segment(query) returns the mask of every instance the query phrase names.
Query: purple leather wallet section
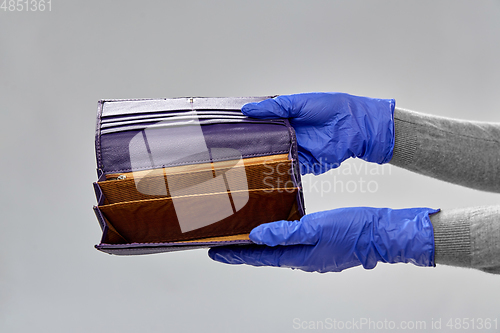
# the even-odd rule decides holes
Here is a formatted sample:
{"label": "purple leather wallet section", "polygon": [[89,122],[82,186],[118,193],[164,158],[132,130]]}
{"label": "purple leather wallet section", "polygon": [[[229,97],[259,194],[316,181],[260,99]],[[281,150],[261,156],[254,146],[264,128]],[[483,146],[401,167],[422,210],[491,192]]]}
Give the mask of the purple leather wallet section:
{"label": "purple leather wallet section", "polygon": [[[97,168],[99,181],[103,180],[106,174],[115,173],[122,173],[146,169],[184,165],[239,158],[245,158],[281,154],[289,154],[293,170],[292,178],[296,187],[301,188],[295,132],[286,119],[259,120],[246,117],[239,111],[243,105],[249,102],[257,102],[270,97],[260,97],[228,98],[188,98],[133,100],[107,100],[99,101],[96,131],[96,148]],[[107,244],[102,243],[95,246],[98,250],[111,254],[124,255],[147,254],[226,245],[247,244],[252,242],[245,240],[219,242],[194,242]],[[183,147],[198,144],[184,127],[170,126],[170,122],[175,118],[176,124],[193,122],[193,116],[201,131],[206,147],[211,151],[222,148],[229,153],[214,155],[194,155],[183,158]],[[157,154],[153,161],[150,154],[141,153],[145,145],[136,144],[137,138],[145,135],[146,130],[148,140],[165,150],[166,154]],[[103,240],[107,230],[105,220],[97,205],[94,210],[103,232]],[[305,214],[302,191],[297,192],[297,206],[301,215]],[[103,205],[104,197],[97,183],[93,183],[98,205]]]}
{"label": "purple leather wallet section", "polygon": [[[208,148],[231,148],[240,151],[242,157],[250,157],[289,151],[290,133],[283,125],[289,127],[287,121],[282,119],[266,120],[252,119],[244,116],[240,110],[245,103],[259,101],[269,97],[246,97],[244,98],[183,98],[152,100],[106,100],[98,102],[98,113],[96,131],[96,154],[99,177],[102,173],[125,172],[132,171],[130,155],[134,157],[134,170],[157,168],[169,166],[207,162],[207,158],[179,159],[176,155],[182,155],[182,148],[199,139],[182,128],[169,125],[196,123],[200,125]],[[135,144],[138,140],[134,140],[138,135],[145,134],[146,130],[148,138],[155,141],[157,145],[164,146],[168,154],[158,155],[152,164],[148,155],[141,153],[142,146]],[[250,140],[255,140],[255,132],[261,133],[262,137],[257,144],[248,144]]]}
{"label": "purple leather wallet section", "polygon": [[[203,133],[204,140],[208,149],[219,148],[231,148],[230,152],[239,152],[241,156],[229,154],[216,157],[202,156],[194,156],[190,158],[182,158],[182,148],[184,144],[189,145],[192,138],[188,136],[179,138],[182,134],[169,128],[154,128],[148,129],[148,138],[158,146],[164,147],[170,154],[158,154],[153,161],[139,151],[143,147],[133,144],[133,138],[141,134],[141,130],[133,130],[102,135],[100,145],[100,169],[105,173],[132,172],[131,156],[135,157],[133,171],[157,168],[203,163],[227,159],[235,159],[288,153],[290,149],[290,134],[285,120],[273,124],[269,123],[224,123],[205,125],[200,126]],[[182,146],[176,143],[183,142]]]}

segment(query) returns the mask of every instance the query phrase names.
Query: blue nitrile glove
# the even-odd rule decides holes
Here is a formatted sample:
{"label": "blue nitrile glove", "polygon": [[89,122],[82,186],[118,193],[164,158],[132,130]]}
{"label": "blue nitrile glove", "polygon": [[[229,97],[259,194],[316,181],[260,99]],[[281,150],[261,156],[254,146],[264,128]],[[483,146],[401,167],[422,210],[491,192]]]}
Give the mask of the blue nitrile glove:
{"label": "blue nitrile glove", "polygon": [[412,263],[418,266],[434,266],[434,240],[433,227],[428,216],[439,211],[428,208],[416,208],[395,210],[384,208],[357,207],[355,208],[343,208],[306,215],[298,221],[279,221],[261,225],[253,229],[250,234],[250,239],[258,245],[244,246],[214,247],[209,250],[209,256],[216,261],[232,264],[246,264],[256,266],[270,266],[294,268],[310,272],[339,272],[345,269],[361,265],[368,270],[374,268],[378,262],[397,263]]}
{"label": "blue nitrile glove", "polygon": [[305,93],[301,94],[280,96],[257,103],[250,103],[243,106],[242,111],[246,116],[257,118],[290,118],[291,125],[295,128],[298,143],[299,159],[302,174],[313,173],[317,175],[339,166],[341,162],[350,157],[357,157],[369,162],[386,163],[391,160],[394,146],[394,123],[393,116],[395,104],[395,99],[377,99],[354,96],[343,93]]}

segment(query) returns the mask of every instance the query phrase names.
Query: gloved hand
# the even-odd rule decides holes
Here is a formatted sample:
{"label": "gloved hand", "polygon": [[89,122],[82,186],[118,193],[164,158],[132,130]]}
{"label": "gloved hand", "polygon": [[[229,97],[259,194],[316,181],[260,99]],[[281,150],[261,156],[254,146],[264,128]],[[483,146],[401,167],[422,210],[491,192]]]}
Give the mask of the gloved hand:
{"label": "gloved hand", "polygon": [[381,164],[391,161],[394,144],[394,123],[393,116],[395,104],[394,99],[376,99],[354,96],[342,93],[306,93],[302,94],[280,96],[257,103],[248,103],[242,107],[242,111],[246,116],[256,118],[290,118],[291,125],[295,128],[298,144],[299,160],[302,174],[313,173],[317,175],[339,166],[341,162],[350,157],[357,157],[369,162],[373,162]]}
{"label": "gloved hand", "polygon": [[306,215],[298,221],[281,221],[264,224],[253,229],[250,234],[250,239],[258,245],[244,246],[216,247],[209,249],[209,256],[216,261],[232,264],[246,264],[256,266],[271,266],[295,268],[310,272],[337,272],[360,265],[367,269],[375,268],[377,262],[398,263],[412,263],[418,266],[434,266],[434,240],[433,227],[428,216],[439,211],[427,208],[418,208],[395,210],[384,208],[357,207],[359,208],[343,208]]}

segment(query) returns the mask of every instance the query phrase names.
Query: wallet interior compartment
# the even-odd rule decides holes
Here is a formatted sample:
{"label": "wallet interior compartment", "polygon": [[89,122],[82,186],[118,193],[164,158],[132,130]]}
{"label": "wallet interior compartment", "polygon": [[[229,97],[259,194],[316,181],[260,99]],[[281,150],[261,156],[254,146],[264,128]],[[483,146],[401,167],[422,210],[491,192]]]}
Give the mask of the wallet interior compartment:
{"label": "wallet interior compartment", "polygon": [[[158,243],[193,240],[212,237],[221,237],[249,233],[252,229],[260,224],[279,220],[294,219],[298,218],[296,202],[298,188],[282,188],[284,189],[237,191],[230,194],[232,204],[228,204],[228,192],[191,196],[143,200],[138,201],[105,205],[98,207],[105,218],[109,231],[104,237],[102,243],[111,244],[144,243]],[[238,201],[243,204],[238,207]],[[246,201],[239,200],[246,197]]]}
{"label": "wallet interior compartment", "polygon": [[106,176],[108,180],[97,183],[105,197],[105,204],[172,197],[179,194],[184,195],[193,195],[207,193],[221,192],[221,186],[224,191],[229,184],[229,190],[245,190],[282,188],[291,188],[295,187],[291,177],[291,162],[285,154],[267,156],[243,159],[241,164],[236,161],[225,161],[140,171],[121,174],[110,174]]}
{"label": "wallet interior compartment", "polygon": [[194,120],[202,124],[251,122],[252,123],[273,123],[280,122],[282,119],[250,119],[241,113],[241,106],[249,102],[261,101],[261,98],[234,98],[230,99],[210,98],[181,98],[175,99],[153,100],[116,101],[108,100],[100,101],[100,107],[99,122],[101,134],[117,133],[123,131],[138,130],[160,126],[168,126],[170,122],[180,123],[184,122],[189,123]]}
{"label": "wallet interior compartment", "polygon": [[121,117],[105,118],[101,119],[101,123],[100,128],[101,134],[106,134],[117,133],[125,131],[143,130],[145,129],[160,128],[189,125],[194,121],[200,125],[223,124],[237,124],[242,123],[265,124],[278,124],[282,123],[282,119],[251,119],[243,115],[238,109],[231,113],[227,112],[223,113],[215,111],[203,110],[190,111],[188,110],[180,110],[176,112],[169,112],[161,114],[149,115],[138,115],[134,117]]}

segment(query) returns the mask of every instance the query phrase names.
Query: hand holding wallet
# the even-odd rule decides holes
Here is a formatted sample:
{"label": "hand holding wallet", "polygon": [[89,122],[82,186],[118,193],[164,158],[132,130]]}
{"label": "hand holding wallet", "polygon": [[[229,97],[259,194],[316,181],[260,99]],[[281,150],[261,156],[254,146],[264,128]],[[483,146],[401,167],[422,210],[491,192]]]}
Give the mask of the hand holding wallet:
{"label": "hand holding wallet", "polygon": [[313,213],[303,216],[299,221],[280,221],[260,225],[251,231],[250,238],[257,245],[245,247],[222,247],[209,250],[209,256],[216,261],[231,264],[246,264],[256,266],[267,266],[284,267],[303,270],[309,272],[338,272],[353,267],[361,265],[366,269],[373,269],[378,262],[395,263],[412,263],[418,266],[434,266],[434,234],[429,215],[439,211],[427,208],[417,208],[393,210],[386,208],[353,207]]}
{"label": "hand holding wallet", "polygon": [[381,164],[389,162],[392,157],[394,142],[394,122],[393,115],[396,102],[392,99],[377,99],[350,95],[343,93],[322,93],[317,92],[291,95],[284,95],[243,106],[242,113],[250,117],[264,119],[289,118],[291,124],[295,129],[298,143],[299,159],[302,174],[312,173],[317,175],[339,166],[346,159],[350,157],[357,157],[369,162],[373,162]]}

